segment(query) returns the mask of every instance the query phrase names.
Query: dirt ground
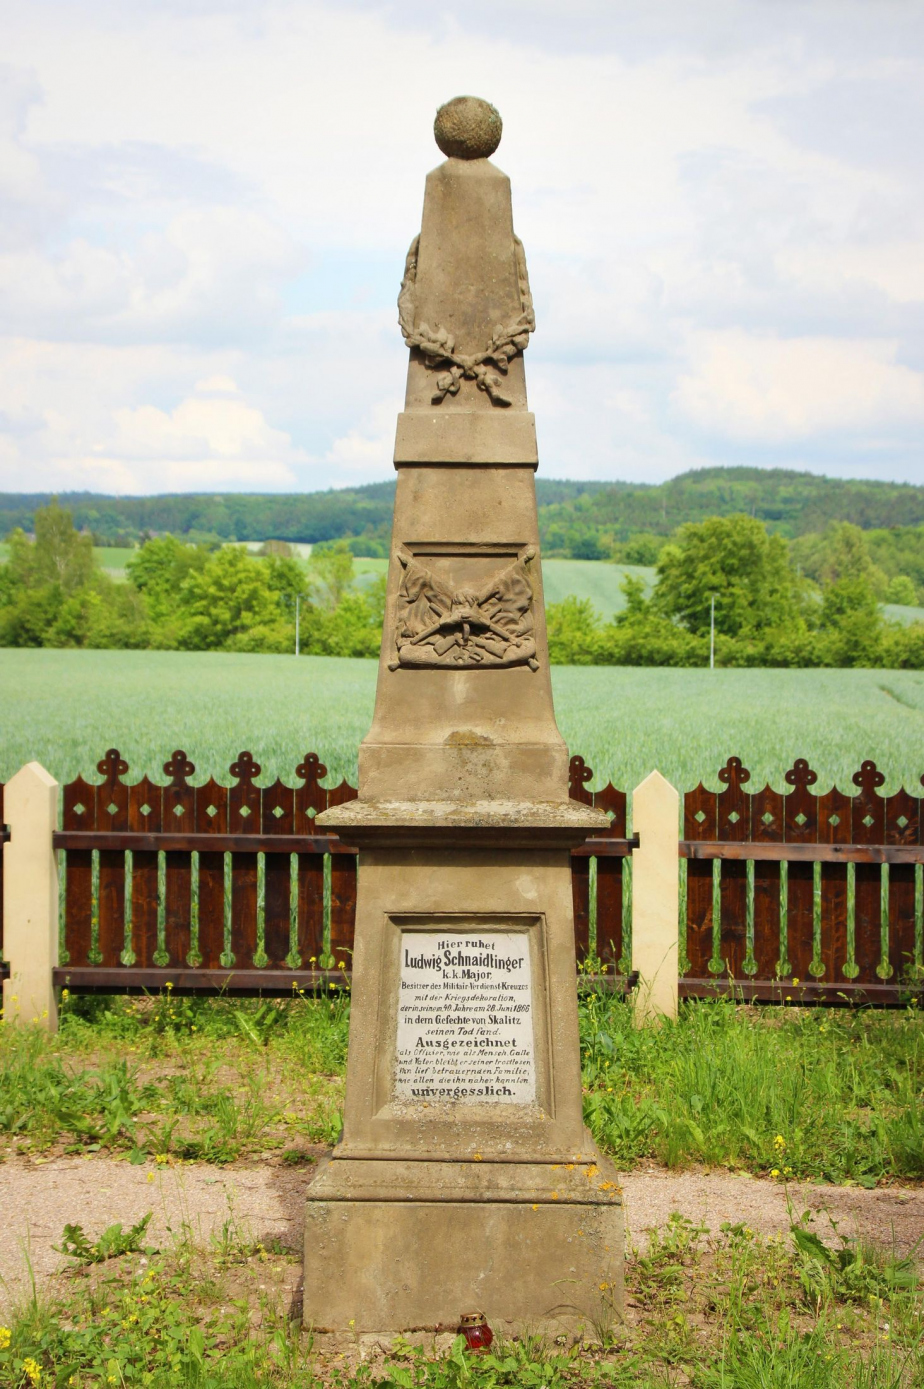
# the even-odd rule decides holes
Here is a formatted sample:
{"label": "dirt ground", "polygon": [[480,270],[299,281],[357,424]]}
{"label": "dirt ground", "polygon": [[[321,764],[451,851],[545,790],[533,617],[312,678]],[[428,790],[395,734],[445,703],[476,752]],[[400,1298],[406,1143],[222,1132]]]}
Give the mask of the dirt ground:
{"label": "dirt ground", "polygon": [[[80,1224],[91,1239],[117,1220],[127,1227],[153,1211],[145,1240],[157,1246],[188,1229],[195,1243],[205,1243],[228,1225],[238,1235],[270,1245],[273,1241],[297,1251],[301,1248],[304,1193],[315,1169],[311,1166],[289,1167],[277,1161],[223,1168],[201,1164],[131,1166],[127,1161],[97,1156],[43,1159],[12,1157],[0,1166],[0,1312],[28,1288],[30,1265],[37,1282],[44,1285],[65,1262],[52,1246],[59,1244],[65,1223]],[[789,1227],[786,1187],[771,1181],[724,1173],[672,1172],[654,1166],[621,1175],[630,1243],[644,1245],[648,1229],[664,1224],[674,1210],[716,1232],[724,1221],[743,1223],[764,1234],[785,1233]],[[787,1193],[797,1218],[806,1208],[830,1214],[844,1234],[857,1235],[907,1253],[924,1235],[924,1188],[892,1187],[876,1189],[791,1185]],[[823,1214],[812,1226],[823,1238],[831,1229]]]}

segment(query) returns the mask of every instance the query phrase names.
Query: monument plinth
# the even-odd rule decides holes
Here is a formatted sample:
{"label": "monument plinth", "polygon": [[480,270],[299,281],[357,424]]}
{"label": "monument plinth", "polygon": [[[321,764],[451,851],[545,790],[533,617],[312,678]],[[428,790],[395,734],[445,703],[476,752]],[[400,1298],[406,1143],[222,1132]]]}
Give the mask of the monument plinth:
{"label": "monument plinth", "polygon": [[534,476],[537,459],[533,416],[527,410],[523,354],[535,325],[523,247],[513,232],[509,180],[488,161],[500,139],[500,116],[486,102],[462,97],[440,109],[434,132],[448,160],[428,176],[421,232],[408,253],[398,319],[410,352],[406,406],[398,421],[395,461],[398,477],[383,640],[373,725],[360,750],[358,798],[317,818],[360,850],[350,1038],[343,1136],[333,1156],[309,1188],[306,1210],[304,1319],[320,1330],[456,1329],[461,1313],[483,1310],[494,1329],[594,1330],[622,1308],[623,1217],[616,1177],[582,1125],[570,849],[607,825],[604,814],[568,799],[568,753],[554,720],[540,564]]}

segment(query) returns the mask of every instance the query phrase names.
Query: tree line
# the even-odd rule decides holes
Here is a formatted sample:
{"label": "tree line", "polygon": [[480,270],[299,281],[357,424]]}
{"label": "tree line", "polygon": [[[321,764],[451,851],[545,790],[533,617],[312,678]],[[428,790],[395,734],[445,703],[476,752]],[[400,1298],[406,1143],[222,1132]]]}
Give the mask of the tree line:
{"label": "tree line", "polygon": [[[875,667],[924,669],[924,621],[904,625],[886,620],[879,599],[897,590],[873,558],[866,533],[850,522],[836,522],[820,534],[789,544],[753,517],[740,515],[684,524],[657,557],[657,583],[649,599],[642,580],[629,574],[623,582],[626,608],[606,624],[589,601],[572,597],[548,608],[550,656],[557,663],[671,666],[708,665],[713,641],[715,665],[766,667]],[[910,579],[900,594],[914,596]]]}
{"label": "tree line", "polygon": [[167,535],[147,541],[128,560],[126,582],[116,581],[95,563],[91,536],[77,531],[70,512],[55,503],[36,511],[34,541],[18,530],[9,539],[9,561],[0,566],[0,645],[286,653],[294,650],[297,611],[301,650],[307,654],[346,656],[378,656],[384,609],[384,577],[362,592],[354,587],[354,558],[342,540],[318,548],[306,564],[293,557],[283,542],[270,542],[258,556],[237,545],[212,548]]}
{"label": "tree line", "polygon": [[[724,666],[875,666],[924,669],[924,622],[903,626],[886,620],[881,603],[918,597],[912,577],[890,577],[878,562],[869,534],[850,522],[836,522],[824,531],[789,543],[752,516],[736,515],[686,523],[658,552],[654,593],[647,597],[642,579],[629,575],[622,584],[627,606],[606,623],[587,600],[572,597],[547,609],[551,659],[557,663],[698,666],[708,665],[712,637],[716,664]],[[91,536],[77,531],[69,511],[55,503],[36,510],[34,539],[19,529],[9,539],[9,562],[0,565],[0,645],[286,653],[294,650],[297,613],[302,651],[307,654],[374,657],[379,651],[385,599],[384,576],[362,590],[356,586],[354,557],[345,539],[320,544],[303,563],[284,541],[266,542],[258,555],[241,546],[194,544],[171,535],[151,539],[131,554],[125,583],[113,580],[95,561]],[[924,527],[906,550],[915,564],[924,558]]]}

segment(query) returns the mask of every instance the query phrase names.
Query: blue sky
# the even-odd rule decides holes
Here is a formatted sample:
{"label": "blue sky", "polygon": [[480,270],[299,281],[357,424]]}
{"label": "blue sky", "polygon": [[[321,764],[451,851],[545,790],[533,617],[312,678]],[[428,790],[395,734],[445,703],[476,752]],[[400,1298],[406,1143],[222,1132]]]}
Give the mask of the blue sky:
{"label": "blue sky", "polygon": [[691,467],[735,463],[805,468],[837,475],[924,482],[924,4],[919,0],[664,0],[470,0],[458,7],[232,0],[13,0],[5,7],[0,79],[0,490],[301,490],[387,479],[407,360],[393,307],[408,243],[419,227],[424,175],[440,158],[431,136],[435,107],[459,92],[481,94],[499,106],[506,128],[495,160],[513,179],[515,224],[527,250],[538,324],[526,361],[544,476],[659,481]]}

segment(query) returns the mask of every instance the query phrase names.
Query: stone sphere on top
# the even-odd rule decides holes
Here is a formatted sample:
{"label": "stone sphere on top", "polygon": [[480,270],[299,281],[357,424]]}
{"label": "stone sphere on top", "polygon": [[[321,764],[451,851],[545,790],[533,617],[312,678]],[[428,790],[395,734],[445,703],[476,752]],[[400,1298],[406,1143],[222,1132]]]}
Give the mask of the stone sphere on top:
{"label": "stone sphere on top", "polygon": [[441,151],[448,157],[470,160],[490,157],[500,144],[502,130],[502,120],[496,108],[485,100],[470,96],[459,96],[439,108],[434,123],[435,140]]}

